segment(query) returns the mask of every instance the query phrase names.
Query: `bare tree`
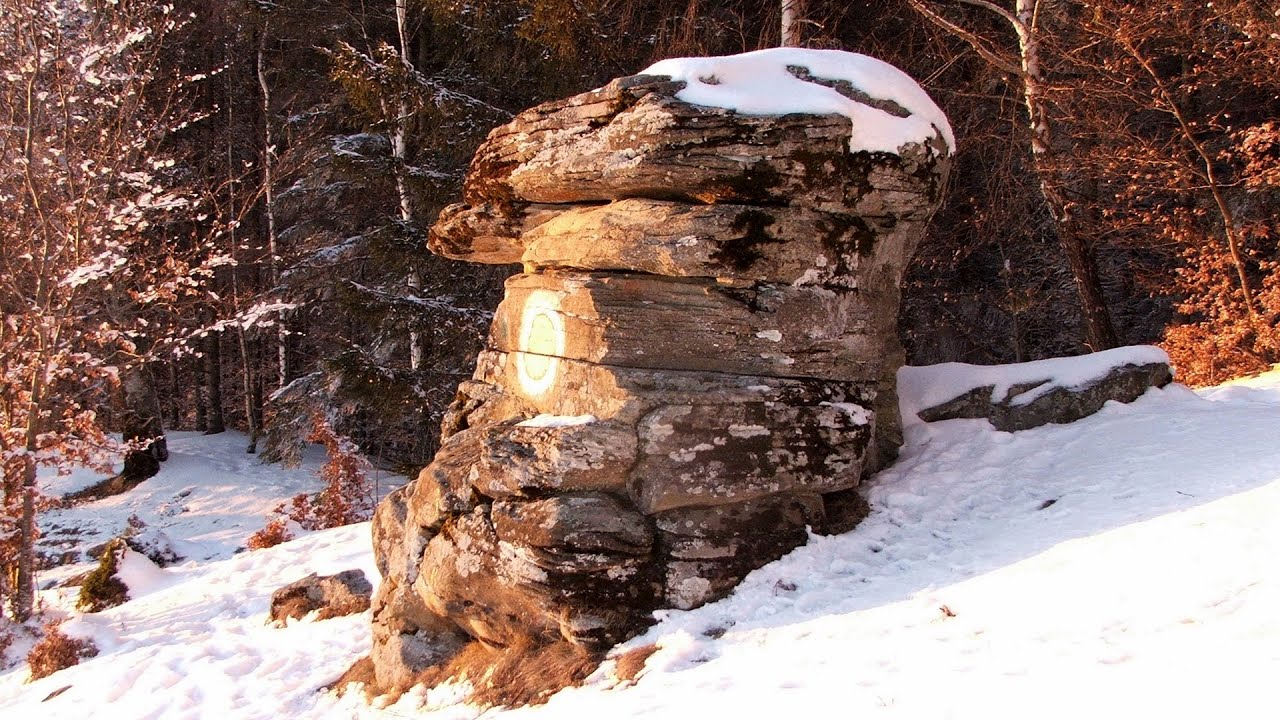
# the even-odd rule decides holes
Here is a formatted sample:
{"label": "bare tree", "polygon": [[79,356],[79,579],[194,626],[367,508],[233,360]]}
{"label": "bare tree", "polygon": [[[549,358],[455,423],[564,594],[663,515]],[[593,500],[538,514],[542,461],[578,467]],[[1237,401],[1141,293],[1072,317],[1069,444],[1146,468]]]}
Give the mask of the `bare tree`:
{"label": "bare tree", "polygon": [[1055,221],[1055,229],[1074,278],[1082,312],[1087,346],[1094,351],[1115,347],[1119,341],[1104,299],[1095,253],[1080,223],[1078,204],[1070,196],[1069,181],[1059,169],[1053,119],[1046,93],[1048,84],[1044,62],[1045,35],[1041,22],[1042,0],[1012,0],[1012,8],[993,0],[951,0],[951,4],[978,8],[991,14],[1005,24],[1016,38],[1018,51],[1011,57],[997,48],[977,33],[944,15],[934,2],[927,0],[908,0],[911,6],[936,25],[968,43],[983,59],[1020,81],[1022,98],[1027,114],[1031,154],[1044,203]]}

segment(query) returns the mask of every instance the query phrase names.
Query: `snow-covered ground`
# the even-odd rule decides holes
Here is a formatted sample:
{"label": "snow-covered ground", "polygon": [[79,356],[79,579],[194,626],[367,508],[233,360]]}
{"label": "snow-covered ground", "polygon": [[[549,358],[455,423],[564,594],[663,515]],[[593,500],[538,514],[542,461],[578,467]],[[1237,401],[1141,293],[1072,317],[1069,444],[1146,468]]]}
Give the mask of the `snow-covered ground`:
{"label": "snow-covered ground", "polygon": [[[1260,378],[1195,393],[1175,384],[1071,425],[1002,434],[981,421],[958,420],[913,428],[900,460],[869,483],[872,516],[847,536],[822,538],[755,573],[729,599],[694,611],[665,613],[658,625],[626,646],[659,645],[636,684],[625,688],[612,680],[607,664],[582,688],[561,692],[545,706],[485,714],[563,719],[610,717],[903,717],[907,718],[1274,717],[1280,710],[1280,615],[1280,374],[1280,369]],[[67,621],[66,632],[93,638],[102,651],[95,659],[27,685],[25,665],[0,674],[0,718],[55,718],[476,718],[482,711],[456,703],[456,691],[412,692],[390,708],[369,708],[356,692],[340,699],[319,691],[367,649],[368,615],[270,628],[265,622],[270,591],[308,573],[359,567],[376,580],[365,524],[316,534],[271,549],[231,556],[228,549],[261,524],[261,511],[296,491],[297,481],[250,462],[235,442],[184,436],[174,453],[226,475],[221,484],[172,481],[177,465],[112,503],[102,517],[142,511],[193,484],[184,505],[207,518],[183,527],[170,515],[166,532],[222,559],[189,562],[161,571],[138,597],[118,608]],[[70,606],[66,591],[50,590],[43,597],[52,609]]]}
{"label": "snow-covered ground", "polygon": [[[266,516],[280,503],[299,493],[319,490],[317,470],[325,457],[322,448],[309,448],[300,466],[292,469],[261,463],[256,455],[246,454],[247,436],[233,431],[210,436],[194,432],[175,432],[168,435],[170,458],[162,465],[162,473],[126,494],[43,514],[40,521],[43,534],[40,549],[47,554],[71,553],[99,545],[124,531],[132,514],[149,527],[167,534],[180,556],[199,561],[228,558],[243,545],[250,534],[264,525]],[[42,476],[42,492],[51,497],[60,497],[102,480],[103,475],[83,470],[62,477]],[[84,568],[69,568],[59,575]]]}

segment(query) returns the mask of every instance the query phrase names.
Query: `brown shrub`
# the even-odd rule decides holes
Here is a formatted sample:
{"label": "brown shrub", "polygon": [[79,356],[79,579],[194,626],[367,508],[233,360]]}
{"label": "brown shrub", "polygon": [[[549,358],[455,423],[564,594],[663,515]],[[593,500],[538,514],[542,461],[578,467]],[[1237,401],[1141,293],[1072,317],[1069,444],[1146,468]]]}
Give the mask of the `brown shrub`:
{"label": "brown shrub", "polygon": [[314,496],[299,494],[292,499],[288,516],[307,530],[329,529],[364,521],[371,517],[375,503],[373,490],[367,476],[370,467],[368,461],[360,455],[358,447],[348,438],[338,434],[324,416],[318,413],[313,416],[313,428],[307,439],[326,447],[326,461],[319,473],[325,484],[324,488]]}
{"label": "brown shrub", "polygon": [[372,486],[367,476],[370,466],[367,460],[360,455],[358,447],[348,438],[337,433],[323,415],[318,413],[312,416],[312,430],[306,439],[324,445],[328,457],[320,472],[320,477],[325,483],[324,488],[314,496],[302,492],[291,499],[287,509],[284,503],[276,507],[266,526],[252,535],[246,543],[251,550],[268,548],[293,539],[293,534],[288,530],[287,522],[291,520],[307,531],[329,529],[364,521],[370,519],[375,504]]}
{"label": "brown shrub", "polygon": [[60,670],[76,665],[82,660],[97,655],[99,649],[90,641],[73,638],[62,633],[58,623],[49,623],[44,628],[45,636],[28,652],[27,659],[30,668],[32,681],[46,677]]}
{"label": "brown shrub", "polygon": [[[282,517],[273,518],[261,529],[252,534],[246,541],[247,547],[251,550],[270,548],[294,539],[287,526],[287,520]],[[279,507],[276,512],[281,512]]]}
{"label": "brown shrub", "polygon": [[630,650],[616,658],[614,674],[619,680],[631,683],[635,681],[647,661],[658,649],[657,644],[647,644]]}
{"label": "brown shrub", "polygon": [[1168,328],[1161,344],[1169,354],[1176,368],[1178,381],[1194,386],[1210,385],[1268,370],[1273,363],[1280,362],[1280,254],[1274,233],[1260,225],[1244,228],[1243,238],[1247,243],[1245,255],[1250,265],[1257,262],[1250,304],[1241,290],[1237,267],[1230,253],[1219,243],[1188,231],[1176,237],[1190,245],[1183,254],[1183,265],[1177,269],[1178,290],[1186,296],[1176,307],[1183,316],[1181,324]]}
{"label": "brown shrub", "polygon": [[349,688],[352,683],[362,684],[367,698],[371,698],[377,694],[377,687],[374,666],[370,657],[366,655],[357,660],[336,680],[323,688],[327,691],[331,691],[341,697]]}
{"label": "brown shrub", "polygon": [[564,641],[538,645],[526,640],[507,647],[491,647],[476,640],[465,647],[447,663],[425,671],[418,679],[418,683],[432,687],[451,680],[467,680],[473,686],[469,702],[485,707],[517,707],[544,703],[555,693],[564,688],[578,686],[599,664],[601,655]]}

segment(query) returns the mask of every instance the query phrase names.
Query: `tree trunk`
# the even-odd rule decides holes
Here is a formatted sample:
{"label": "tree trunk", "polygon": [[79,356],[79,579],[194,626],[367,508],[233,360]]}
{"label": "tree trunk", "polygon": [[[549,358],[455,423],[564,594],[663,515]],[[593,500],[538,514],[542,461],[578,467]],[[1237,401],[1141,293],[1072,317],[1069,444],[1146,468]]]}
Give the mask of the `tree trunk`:
{"label": "tree trunk", "polygon": [[255,426],[258,430],[260,436],[264,427],[263,409],[264,407],[264,393],[262,376],[259,374],[252,386],[253,392],[253,399],[252,408],[254,415]]}
{"label": "tree trunk", "polygon": [[243,328],[237,328],[237,337],[242,369],[242,389],[244,396],[244,411],[249,434],[249,443],[246,448],[246,453],[255,455],[259,434],[259,427],[257,421],[257,411],[254,405],[255,399],[261,395],[255,392],[255,385],[251,359],[245,332]]}
{"label": "tree trunk", "polygon": [[24,623],[32,617],[34,610],[36,525],[35,517],[36,469],[33,455],[28,454],[23,458],[22,481],[22,502],[19,535],[19,550],[14,582],[13,595],[10,608],[14,619],[17,623]]}
{"label": "tree trunk", "polygon": [[177,373],[177,363],[174,358],[165,363],[168,385],[168,427],[177,430],[181,424],[181,408],[183,395],[180,390]]}
{"label": "tree trunk", "polygon": [[1046,201],[1055,217],[1058,237],[1076,286],[1081,307],[1082,321],[1089,350],[1095,352],[1117,347],[1120,343],[1102,292],[1100,276],[1094,252],[1077,230],[1074,221],[1065,214],[1063,201],[1057,190],[1046,180],[1042,179],[1041,189]]}
{"label": "tree trunk", "polygon": [[780,45],[784,47],[799,47],[802,43],[802,33],[801,28],[804,9],[804,0],[781,0],[781,22]]}
{"label": "tree trunk", "polygon": [[[259,41],[256,58],[256,73],[261,95],[261,109],[263,116],[263,148],[262,152],[264,213],[266,220],[268,264],[270,280],[273,290],[278,289],[280,278],[280,262],[274,200],[274,173],[275,143],[271,120],[271,88],[266,75],[265,64],[266,45],[269,34],[269,22],[264,22]],[[282,387],[288,383],[287,329],[283,312],[276,326],[275,341],[277,385]]]}
{"label": "tree trunk", "polygon": [[[413,209],[405,179],[408,156],[408,120],[412,109],[406,101],[400,101],[395,109],[397,113],[390,138],[395,166],[395,173],[400,219],[406,226],[411,227],[413,220]],[[400,59],[405,69],[411,74],[414,70],[410,53],[408,21],[408,0],[395,0]],[[409,330],[409,365],[411,370],[419,370],[424,356],[423,338],[416,327]],[[406,284],[410,295],[416,297],[420,296],[423,285],[421,270],[415,265],[410,269]]]}
{"label": "tree trunk", "polygon": [[[196,380],[195,399],[195,429],[200,432],[208,432],[208,384],[206,368],[206,363],[202,357],[197,356],[194,360],[193,374]],[[202,347],[207,344],[203,339],[198,343]]]}
{"label": "tree trunk", "polygon": [[220,340],[221,332],[211,332],[206,335],[203,345],[204,395],[207,405],[205,434],[218,434],[225,431],[225,423],[222,406]]}
{"label": "tree trunk", "polygon": [[[237,325],[236,336],[240,360],[244,411],[249,437],[246,453],[255,455],[259,434],[258,411],[254,404],[261,395],[255,391],[255,386],[261,382],[261,378],[255,378],[254,367],[254,359],[249,350],[250,345],[244,325]],[[231,138],[229,135],[226,149],[228,176],[228,205],[234,212],[237,202],[234,171],[234,156]],[[238,314],[241,308],[241,296],[238,267],[233,266],[230,273],[233,307]],[[229,229],[231,256],[234,261],[238,260],[236,251],[238,246],[236,228],[233,224]],[[232,109],[235,103],[230,102],[230,92],[228,92],[228,127],[233,125]],[[261,53],[259,53],[259,75],[260,83],[264,80],[261,74]]]}
{"label": "tree trunk", "polygon": [[[22,623],[31,618],[34,610],[35,584],[35,559],[36,523],[35,500],[37,485],[35,454],[39,449],[39,440],[44,407],[45,375],[48,367],[47,360],[43,369],[37,371],[31,381],[26,421],[24,446],[27,452],[21,458],[21,514],[19,526],[19,544],[11,610],[15,621]],[[48,346],[48,340],[42,336],[41,346]],[[46,281],[42,278],[41,285]]]}
{"label": "tree trunk", "polygon": [[138,483],[159,473],[160,463],[168,458],[167,444],[160,417],[160,407],[152,376],[147,365],[130,367],[125,373],[122,380],[123,402],[122,423],[123,439],[127,442],[136,442],[140,445],[126,452],[121,476]]}

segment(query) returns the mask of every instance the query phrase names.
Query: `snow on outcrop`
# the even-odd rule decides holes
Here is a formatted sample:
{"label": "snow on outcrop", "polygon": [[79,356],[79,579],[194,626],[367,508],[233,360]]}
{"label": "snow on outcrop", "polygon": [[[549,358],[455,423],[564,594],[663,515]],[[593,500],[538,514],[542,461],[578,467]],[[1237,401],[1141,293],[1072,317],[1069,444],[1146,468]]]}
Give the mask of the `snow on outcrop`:
{"label": "snow on outcrop", "polygon": [[[907,143],[924,143],[940,133],[950,153],[955,151],[955,138],[946,116],[918,84],[898,68],[875,58],[845,51],[792,48],[773,48],[729,56],[664,59],[639,74],[665,76],[688,84],[675,97],[690,104],[728,109],[749,115],[842,114],[852,122],[849,151],[896,152]],[[894,104],[909,113],[904,117],[847,96],[831,85],[844,83],[871,100]]]}
{"label": "snow on outcrop", "polygon": [[898,371],[899,405],[905,426],[956,418],[987,418],[1001,430],[1018,430],[1053,422],[1068,422],[1096,412],[1107,400],[1132,401],[1149,387],[1166,385],[1172,377],[1167,354],[1155,346],[1130,346],[1084,355],[1013,364],[984,366],[953,362],[927,366],[905,366]]}

